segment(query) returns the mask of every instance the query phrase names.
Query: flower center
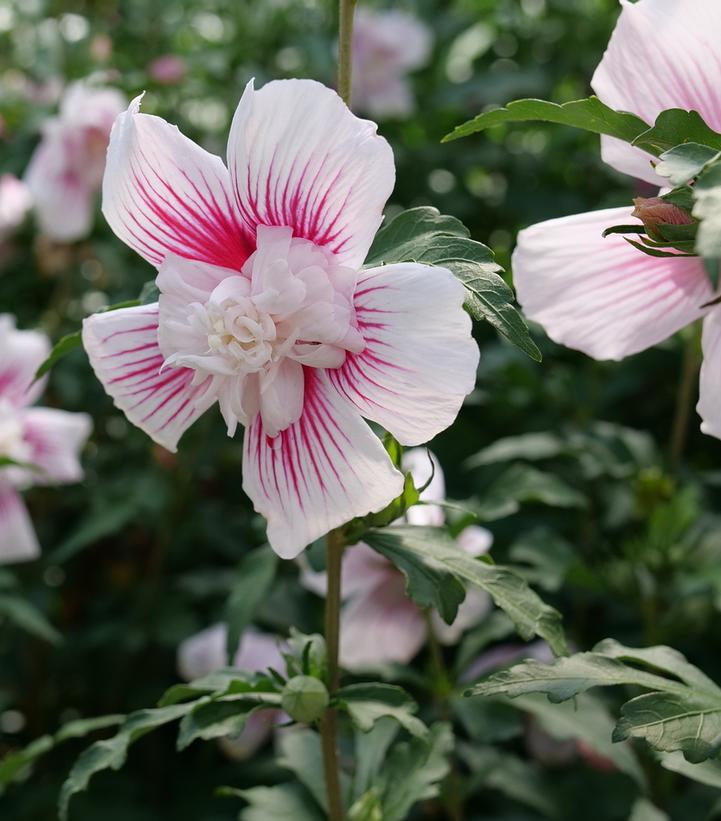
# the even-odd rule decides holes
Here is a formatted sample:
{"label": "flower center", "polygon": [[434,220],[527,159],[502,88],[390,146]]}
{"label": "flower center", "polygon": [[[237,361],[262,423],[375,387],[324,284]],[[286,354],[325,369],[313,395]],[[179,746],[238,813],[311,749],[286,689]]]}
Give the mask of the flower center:
{"label": "flower center", "polygon": [[0,400],[0,457],[10,458],[15,461],[27,461],[31,454],[30,444],[25,441],[23,427],[16,408],[6,401]]}
{"label": "flower center", "polygon": [[238,423],[248,425],[260,412],[266,434],[273,437],[301,417],[304,389],[303,367],[338,368],[344,363],[347,352],[361,352],[366,344],[357,328],[353,298],[358,273],[338,264],[332,253],[304,239],[293,238],[291,228],[259,226],[257,234],[257,248],[237,275],[225,276],[220,268],[213,288],[204,301],[190,303],[181,318],[175,308],[166,310],[161,292],[161,342],[166,366],[182,366],[195,370],[198,385],[210,376],[231,435]]}

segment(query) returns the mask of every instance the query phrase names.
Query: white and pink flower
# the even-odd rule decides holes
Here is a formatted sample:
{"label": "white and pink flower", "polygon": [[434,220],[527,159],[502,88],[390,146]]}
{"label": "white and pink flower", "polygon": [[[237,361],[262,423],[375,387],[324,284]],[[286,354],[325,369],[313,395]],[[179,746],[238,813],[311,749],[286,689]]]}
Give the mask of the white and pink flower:
{"label": "white and pink flower", "polygon": [[[693,321],[704,317],[702,369],[698,410],[704,432],[721,438],[721,306],[707,307],[714,294],[700,258],[654,258],[632,247],[621,235],[602,236],[604,229],[615,225],[640,223],[628,206],[562,218],[535,225],[521,232],[513,259],[514,283],[526,316],[542,325],[553,340],[601,360],[618,360],[659,343]],[[611,108],[633,112],[651,124],[662,110],[670,108],[697,109],[712,129],[721,130],[721,88],[716,77],[721,55],[721,6],[713,0],[621,0],[622,13],[603,59],[591,82],[599,98]],[[668,182],[654,172],[650,155],[614,138],[602,137],[602,158],[616,169],[661,187]]]}
{"label": "white and pink flower", "polygon": [[30,406],[39,398],[44,386],[43,380],[34,382],[36,370],[51,352],[48,338],[40,332],[16,330],[14,319],[8,315],[0,315],[0,439],[0,563],[20,562],[36,558],[40,551],[36,534],[19,491],[34,485],[77,483],[84,476],[78,456],[91,431],[91,418],[85,414]]}
{"label": "white and pink flower", "polygon": [[32,204],[32,197],[28,188],[24,183],[12,174],[5,173],[0,176],[0,243],[6,241],[22,224]]}
{"label": "white and pink flower", "polygon": [[[180,675],[187,681],[195,680],[228,666],[226,653],[227,629],[226,624],[216,624],[183,641],[178,649],[177,664]],[[270,667],[283,675],[286,671],[286,663],[282,654],[283,646],[279,638],[249,627],[243,633],[240,644],[230,666],[247,673],[266,672]],[[251,757],[269,738],[275,726],[287,718],[280,710],[262,710],[249,716],[244,728],[237,738],[223,739],[223,748],[231,757],[241,760]]]}
{"label": "white and pink flower", "polygon": [[360,8],[356,11],[353,38],[353,58],[352,95],[354,107],[377,118],[402,118],[411,115],[415,108],[415,99],[407,74],[425,66],[430,58],[433,39],[430,29],[416,17],[400,10],[376,11]]}
{"label": "white and pink flower", "polygon": [[94,87],[84,82],[78,82],[68,86],[63,95],[58,116],[48,120],[44,125],[42,138],[32,157],[25,176],[25,180],[32,194],[40,230],[51,239],[60,242],[71,242],[85,237],[92,229],[96,195],[101,185],[110,130],[116,117],[126,107],[127,101],[117,89]]}
{"label": "white and pink flower", "polygon": [[235,115],[228,143],[228,168],[159,117],[142,114],[138,97],[113,126],[103,187],[103,211],[115,233],[158,269],[159,303],[93,315],[84,322],[83,341],[97,376],[127,418],[172,452],[183,433],[200,415],[217,402],[231,436],[239,425],[245,427],[243,488],[268,521],[268,540],[279,555],[291,559],[318,537],[355,517],[379,510],[401,493],[404,479],[362,417],[382,425],[406,446],[424,443],[451,424],[474,383],[479,354],[463,307],[464,288],[448,270],[411,263],[361,268],[394,184],[393,154],[373,123],[355,118],[336,93],[311,80],[272,81],[258,92],[248,83]]}
{"label": "white and pink flower", "polygon": [[[340,660],[350,670],[368,668],[390,662],[409,663],[428,640],[428,624],[423,613],[406,594],[404,577],[391,562],[363,542],[345,550],[342,567],[342,589],[345,601],[341,616]],[[416,486],[421,487],[431,480],[420,496],[424,504],[411,507],[404,518],[408,524],[441,527],[445,521],[443,508],[436,503],[445,500],[445,482],[439,463],[426,449],[416,448],[403,453],[403,467],[411,472]],[[491,600],[486,592],[470,586],[453,623],[448,626],[435,611],[431,616],[434,634],[443,644],[454,645],[466,630],[478,624],[491,608]],[[486,529],[471,524],[458,535],[458,545],[473,558],[485,554],[492,545],[493,535]],[[324,597],[327,583],[326,574],[306,570],[302,577],[303,585]],[[431,457],[436,471],[431,470]]]}

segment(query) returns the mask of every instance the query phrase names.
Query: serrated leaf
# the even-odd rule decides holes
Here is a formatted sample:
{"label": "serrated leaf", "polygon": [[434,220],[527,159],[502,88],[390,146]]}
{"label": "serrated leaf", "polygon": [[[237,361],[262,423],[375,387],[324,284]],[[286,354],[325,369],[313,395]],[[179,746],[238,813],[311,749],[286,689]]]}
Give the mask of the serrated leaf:
{"label": "serrated leaf", "polygon": [[176,749],[180,751],[185,749],[196,740],[208,740],[239,735],[243,730],[248,719],[253,713],[263,710],[280,708],[280,695],[273,693],[249,693],[245,696],[223,697],[212,700],[201,699],[191,711],[183,717],[180,723]]}
{"label": "serrated leaf", "polygon": [[255,787],[245,790],[239,790],[236,794],[248,802],[249,806],[242,811],[240,815],[241,821],[295,821],[325,821],[325,814],[315,805],[310,797],[301,786],[292,784],[284,784],[276,787]]}
{"label": "serrated leaf", "polygon": [[427,727],[413,715],[417,709],[417,705],[403,689],[393,685],[375,683],[349,685],[340,689],[336,695],[340,707],[348,713],[354,725],[363,732],[369,732],[381,718],[392,718],[412,735],[424,738],[427,733]]}
{"label": "serrated leaf", "polygon": [[193,702],[185,704],[178,704],[163,708],[138,711],[129,715],[116,735],[109,739],[97,742],[85,750],[77,760],[63,786],[59,797],[59,816],[62,821],[67,821],[69,804],[72,797],[79,792],[86,790],[91,779],[97,773],[107,769],[118,770],[125,762],[130,745],[147,733],[157,728],[180,718],[193,708]]}
{"label": "serrated leaf", "polygon": [[696,247],[699,254],[706,258],[710,258],[716,260],[721,257],[721,161],[709,167],[700,176],[694,188],[695,204],[692,213],[694,217],[700,220],[697,237]]}
{"label": "serrated leaf", "polygon": [[387,262],[406,261],[415,259],[414,255],[419,248],[427,247],[437,237],[450,235],[468,237],[470,232],[461,222],[454,217],[441,214],[436,208],[426,206],[405,210],[381,228],[375,237],[364,264],[370,268]]}
{"label": "serrated leaf", "polygon": [[252,621],[259,606],[266,597],[274,580],[278,564],[278,557],[268,545],[249,552],[242,560],[238,567],[230,596],[227,602],[225,612],[225,620],[227,628],[226,652],[230,664],[237,652],[242,633]]}
{"label": "serrated leaf", "polygon": [[695,143],[721,150],[721,135],[708,127],[698,112],[679,109],[669,109],[660,113],[653,126],[643,131],[630,141],[633,145],[657,156],[669,151],[683,143]]}
{"label": "serrated leaf", "polygon": [[675,186],[684,185],[700,174],[709,163],[719,158],[719,150],[693,142],[675,146],[662,154],[659,162],[656,166],[656,171],[660,176],[668,178],[671,184]]}
{"label": "serrated leaf", "polygon": [[37,608],[24,598],[18,595],[2,593],[0,597],[0,620],[4,617],[25,631],[54,645],[59,645],[63,640],[62,635],[57,631]]}
{"label": "serrated leaf", "polygon": [[371,789],[358,798],[350,808],[348,812],[348,821],[384,821],[383,816],[383,812],[381,800],[377,790]]}
{"label": "serrated leaf", "polygon": [[396,721],[388,718],[378,720],[369,732],[357,732],[355,741],[356,761],[353,783],[353,796],[358,798],[372,789],[382,768],[389,749],[398,734],[400,727]]}
{"label": "serrated leaf", "polygon": [[506,612],[523,638],[528,639],[535,635],[545,639],[556,653],[565,653],[565,642],[560,615],[556,610],[545,604],[527,584],[524,579],[505,566],[487,564],[466,554],[443,529],[407,526],[396,526],[380,531],[370,531],[366,536],[366,542],[376,549],[379,544],[389,553],[400,550],[414,554],[425,563],[432,563],[436,567],[440,566],[455,577],[489,592],[498,607]]}
{"label": "serrated leaf", "polygon": [[[424,538],[424,534],[415,530],[395,527],[367,531],[364,535],[364,539],[367,544],[394,564],[403,574],[406,580],[406,592],[420,608],[425,609],[431,607],[437,610],[446,623],[451,624],[455,619],[459,606],[465,598],[465,588],[454,575],[434,558],[428,550],[421,554],[406,542],[410,538],[415,542]],[[435,532],[429,536],[435,539]]]}
{"label": "serrated leaf", "polygon": [[534,461],[554,458],[564,453],[567,449],[567,443],[560,437],[548,432],[538,432],[506,437],[497,440],[492,444],[465,460],[465,467],[472,468],[507,461],[513,461],[519,459]]}
{"label": "serrated leaf", "polygon": [[527,99],[511,102],[506,107],[484,112],[459,127],[442,139],[445,143],[504,123],[538,121],[570,126],[599,134],[608,135],[629,142],[648,129],[648,125],[638,117],[629,113],[615,111],[593,96],[588,98],[561,104],[535,99]]}
{"label": "serrated leaf", "polygon": [[681,752],[660,753],[658,758],[662,766],[666,769],[683,775],[705,785],[721,789],[721,762],[718,758],[694,764],[686,760]]}
{"label": "serrated leaf", "polygon": [[189,683],[174,685],[167,690],[158,702],[158,707],[165,707],[191,700],[196,700],[205,695],[226,693],[234,683],[239,682],[250,690],[257,679],[255,675],[232,668],[222,668]]}
{"label": "serrated leaf", "polygon": [[702,698],[696,698],[693,690],[686,694],[658,692],[646,693],[627,702],[621,707],[621,716],[613,736],[616,741],[632,738],[644,738],[654,749],[666,752],[681,751],[689,762],[698,763],[717,756],[721,748],[721,699],[711,702]]}

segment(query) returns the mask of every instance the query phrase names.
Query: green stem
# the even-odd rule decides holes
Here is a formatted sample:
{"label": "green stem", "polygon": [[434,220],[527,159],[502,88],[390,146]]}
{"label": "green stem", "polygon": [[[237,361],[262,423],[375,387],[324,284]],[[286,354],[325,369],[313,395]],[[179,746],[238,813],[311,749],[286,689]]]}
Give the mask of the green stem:
{"label": "green stem", "polygon": [[[344,544],[342,533],[334,530],[326,536],[326,555],[327,589],[325,608],[325,636],[327,648],[327,686],[331,699],[339,685],[340,677],[339,657],[342,559]],[[325,712],[320,724],[321,744],[328,805],[329,821],[344,821],[344,809],[340,781],[340,774],[338,757],[335,709],[329,708]]]}
{"label": "green stem", "polygon": [[338,94],[350,108],[351,101],[352,52],[353,16],[357,0],[339,0],[339,33],[338,42],[339,50],[338,73]]}
{"label": "green stem", "polygon": [[696,394],[697,378],[701,360],[701,352],[697,327],[693,326],[688,329],[684,350],[681,374],[677,391],[675,411],[669,447],[669,459],[672,470],[677,471],[680,466],[686,443],[691,410]]}

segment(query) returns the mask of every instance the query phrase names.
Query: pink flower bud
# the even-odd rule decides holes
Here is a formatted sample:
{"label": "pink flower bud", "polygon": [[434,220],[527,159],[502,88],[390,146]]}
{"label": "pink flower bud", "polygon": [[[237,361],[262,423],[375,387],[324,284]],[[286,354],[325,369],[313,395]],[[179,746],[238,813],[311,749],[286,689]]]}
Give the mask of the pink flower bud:
{"label": "pink flower bud", "polygon": [[661,224],[686,225],[694,222],[691,215],[676,205],[659,197],[644,198],[639,197],[634,199],[635,207],[632,215],[642,221],[646,229],[651,231]]}
{"label": "pink flower bud", "polygon": [[161,84],[170,85],[181,82],[185,76],[186,72],[186,66],[184,60],[176,55],[168,54],[159,57],[149,64],[148,71],[152,79]]}

